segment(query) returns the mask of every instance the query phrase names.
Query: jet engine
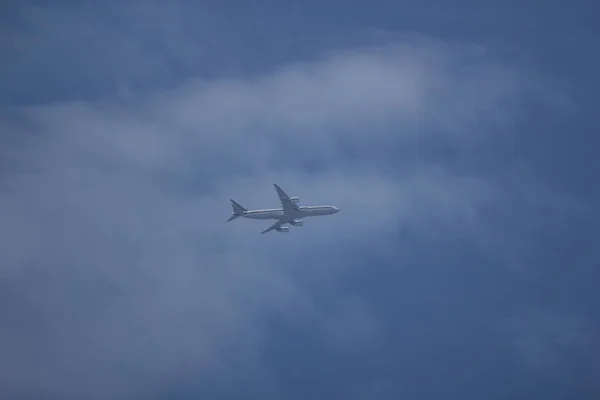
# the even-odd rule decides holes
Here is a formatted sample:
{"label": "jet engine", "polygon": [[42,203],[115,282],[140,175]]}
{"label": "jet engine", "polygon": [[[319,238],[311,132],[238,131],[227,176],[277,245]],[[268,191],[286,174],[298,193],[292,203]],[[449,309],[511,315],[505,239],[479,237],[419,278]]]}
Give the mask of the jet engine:
{"label": "jet engine", "polygon": [[301,220],[294,220],[290,222],[291,225],[296,226],[303,226],[303,221]]}
{"label": "jet engine", "polygon": [[289,227],[285,226],[283,226],[275,229],[279,232],[285,233],[289,232]]}
{"label": "jet engine", "polygon": [[298,204],[299,202],[299,197],[290,197],[290,201],[295,204]]}

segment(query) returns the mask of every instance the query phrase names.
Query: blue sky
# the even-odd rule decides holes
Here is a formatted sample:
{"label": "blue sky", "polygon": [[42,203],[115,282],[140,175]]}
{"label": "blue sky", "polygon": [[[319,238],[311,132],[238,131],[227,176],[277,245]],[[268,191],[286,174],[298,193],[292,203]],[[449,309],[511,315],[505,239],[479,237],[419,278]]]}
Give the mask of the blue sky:
{"label": "blue sky", "polygon": [[[532,1],[286,2],[86,2],[52,6],[37,1],[2,7],[0,83],[0,393],[3,398],[58,399],[298,399],[328,397],[352,399],[532,399],[597,398],[600,393],[600,329],[598,317],[598,227],[597,94],[599,61],[591,1],[541,7]],[[305,204],[336,204],[342,213],[309,221],[287,234],[257,235],[266,224],[249,220],[227,223],[230,197],[250,208],[277,205],[274,181]]]}

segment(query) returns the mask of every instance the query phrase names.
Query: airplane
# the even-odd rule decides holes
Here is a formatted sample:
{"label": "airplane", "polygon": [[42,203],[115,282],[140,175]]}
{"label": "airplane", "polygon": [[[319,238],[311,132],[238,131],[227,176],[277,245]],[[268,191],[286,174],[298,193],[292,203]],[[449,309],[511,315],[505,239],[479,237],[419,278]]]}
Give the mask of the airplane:
{"label": "airplane", "polygon": [[273,230],[286,233],[289,232],[289,226],[283,225],[303,226],[303,220],[300,218],[335,214],[341,210],[337,207],[328,205],[318,206],[299,206],[299,197],[291,197],[275,183],[274,185],[281,203],[282,208],[274,209],[248,210],[232,199],[230,199],[233,212],[231,216],[226,222],[229,222],[240,217],[252,219],[273,219],[277,220],[274,224],[260,233],[263,234]]}

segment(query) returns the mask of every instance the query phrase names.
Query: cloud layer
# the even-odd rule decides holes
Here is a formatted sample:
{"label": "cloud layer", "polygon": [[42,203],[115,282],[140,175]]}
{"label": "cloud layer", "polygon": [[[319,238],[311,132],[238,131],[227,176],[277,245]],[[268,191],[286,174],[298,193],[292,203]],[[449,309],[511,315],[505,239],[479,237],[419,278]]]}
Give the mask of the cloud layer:
{"label": "cloud layer", "polygon": [[[261,360],[260,349],[266,342],[266,315],[275,312],[303,321],[316,321],[324,340],[346,348],[376,340],[382,326],[361,302],[341,296],[326,313],[313,304],[308,288],[351,264],[354,252],[369,248],[385,252],[400,226],[428,236],[450,232],[476,237],[485,232],[483,211],[495,207],[503,188],[477,174],[465,174],[451,168],[452,151],[484,140],[513,118],[514,106],[524,95],[524,81],[518,70],[498,64],[476,49],[418,38],[383,46],[334,52],[321,59],[285,66],[267,75],[224,80],[189,79],[170,89],[110,98],[96,102],[76,101],[17,107],[1,121],[3,167],[0,184],[1,287],[0,384],[3,396],[28,395],[41,398],[115,399],[150,396],[173,385],[193,384],[210,391],[211,381],[245,379],[277,391]],[[343,211],[332,217],[309,220],[288,234],[257,235],[266,224],[253,221],[224,222],[230,212],[228,197],[250,207],[277,206],[274,181],[305,203],[337,204]],[[294,275],[301,268],[307,280],[300,286]],[[362,330],[347,329],[361,320]]]}

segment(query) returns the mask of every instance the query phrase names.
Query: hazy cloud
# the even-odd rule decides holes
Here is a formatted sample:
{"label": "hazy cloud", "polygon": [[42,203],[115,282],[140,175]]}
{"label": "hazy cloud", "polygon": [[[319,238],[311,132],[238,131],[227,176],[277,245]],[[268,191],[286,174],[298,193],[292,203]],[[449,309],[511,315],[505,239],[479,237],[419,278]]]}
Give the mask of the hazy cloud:
{"label": "hazy cloud", "polygon": [[[346,348],[378,339],[382,325],[359,300],[342,298],[327,311],[313,307],[310,296],[294,280],[291,270],[297,267],[328,274],[352,261],[352,250],[314,265],[302,264],[309,245],[314,256],[333,246],[382,246],[379,241],[362,241],[358,239],[393,234],[400,223],[419,233],[460,232],[475,235],[484,229],[480,211],[494,204],[502,188],[480,176],[455,172],[440,159],[414,158],[414,143],[459,146],[486,135],[485,127],[511,119],[511,105],[522,95],[519,72],[488,60],[485,54],[435,41],[419,39],[380,47],[334,52],[323,59],[285,66],[269,75],[222,80],[189,79],[169,89],[94,102],[75,101],[18,107],[6,113],[2,123],[3,169],[0,184],[1,228],[0,388],[6,397],[111,399],[147,397],[174,384],[202,379],[206,382],[225,377],[255,379],[275,387],[260,361],[265,313],[275,311],[316,319],[323,338]],[[264,225],[243,220],[227,224],[230,196],[250,207],[277,206],[273,181],[308,203],[336,203],[343,211],[335,216],[312,221],[288,234],[257,235]],[[404,168],[384,168],[405,157]],[[361,151],[349,162],[349,153],[357,148]]]}

